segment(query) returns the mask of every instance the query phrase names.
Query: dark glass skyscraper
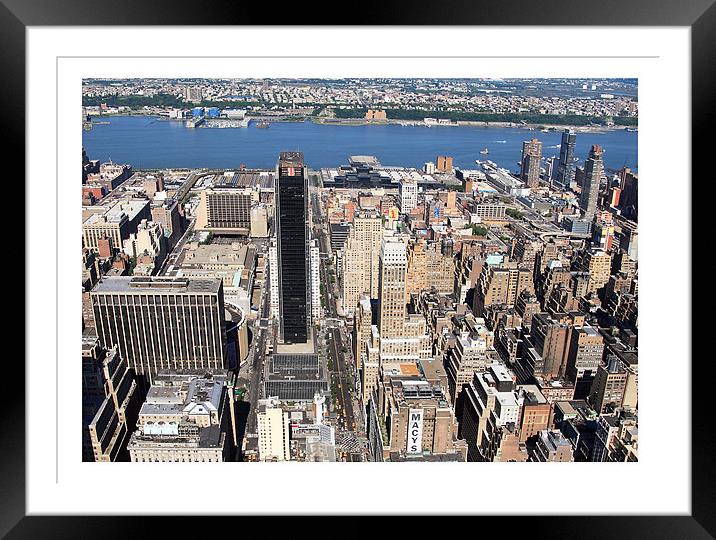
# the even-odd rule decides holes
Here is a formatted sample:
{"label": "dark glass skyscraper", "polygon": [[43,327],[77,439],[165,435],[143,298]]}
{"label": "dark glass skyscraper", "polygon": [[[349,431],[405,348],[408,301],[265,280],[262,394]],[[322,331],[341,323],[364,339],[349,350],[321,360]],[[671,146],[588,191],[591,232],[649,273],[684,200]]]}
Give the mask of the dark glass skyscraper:
{"label": "dark glass skyscraper", "polygon": [[281,152],[278,165],[278,182],[276,188],[276,220],[278,244],[277,254],[279,273],[280,341],[287,344],[304,343],[308,342],[308,315],[310,307],[307,282],[309,258],[307,254],[307,178],[303,161],[303,152]]}
{"label": "dark glass skyscraper", "polygon": [[590,150],[588,157],[585,163],[584,176],[580,200],[580,206],[584,213],[585,218],[590,219],[594,216],[597,210],[598,198],[601,178],[603,174],[603,149],[598,145],[593,145]]}
{"label": "dark glass skyscraper", "polygon": [[576,142],[576,134],[573,130],[565,129],[562,134],[559,161],[556,174],[556,182],[563,187],[567,187],[574,180],[575,174],[575,166],[574,153]]}

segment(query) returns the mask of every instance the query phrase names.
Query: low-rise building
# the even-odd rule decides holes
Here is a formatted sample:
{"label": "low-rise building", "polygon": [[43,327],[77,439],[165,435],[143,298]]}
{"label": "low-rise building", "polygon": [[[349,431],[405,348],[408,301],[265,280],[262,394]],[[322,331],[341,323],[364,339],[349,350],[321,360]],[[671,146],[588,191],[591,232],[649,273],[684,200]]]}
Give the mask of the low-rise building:
{"label": "low-rise building", "polygon": [[136,431],[132,435],[128,445],[131,462],[221,462],[232,459],[234,449],[231,437],[227,437],[230,428],[229,400],[227,390],[228,374],[222,370],[166,370],[156,375],[139,413]]}

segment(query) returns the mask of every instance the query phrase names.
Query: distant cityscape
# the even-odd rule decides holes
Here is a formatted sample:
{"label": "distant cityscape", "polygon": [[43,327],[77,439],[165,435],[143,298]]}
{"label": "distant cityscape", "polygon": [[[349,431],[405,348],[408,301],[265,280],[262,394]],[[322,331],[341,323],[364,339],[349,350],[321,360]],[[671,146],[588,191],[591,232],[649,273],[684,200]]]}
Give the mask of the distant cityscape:
{"label": "distant cityscape", "polygon": [[[330,462],[488,461],[573,462],[623,462],[638,461],[638,176],[635,167],[605,165],[609,130],[637,131],[637,81],[629,79],[240,79],[86,79],[83,84],[82,125],[86,141],[117,118],[136,114],[176,126],[183,132],[225,127],[217,134],[246,133],[237,144],[268,145],[277,123],[368,125],[361,138],[385,124],[427,127],[453,124],[456,128],[428,130],[442,148],[419,167],[406,163],[384,164],[359,137],[343,163],[314,166],[322,147],[301,137],[282,139],[272,167],[249,167],[238,159],[234,167],[145,168],[98,158],[82,149],[82,303],[83,461],[180,462],[271,461]],[[503,152],[517,168],[494,162],[495,148],[463,146],[448,135],[486,123],[526,135]],[[151,131],[130,127],[123,134],[138,146],[169,150],[175,138],[157,147]],[[553,156],[546,153],[545,137],[559,138]],[[393,152],[400,153],[400,130],[396,127]]]}
{"label": "distant cityscape", "polygon": [[241,109],[248,116],[275,116],[296,120],[310,118],[317,122],[333,123],[362,121],[381,122],[420,121],[427,117],[437,122],[501,122],[588,125],[613,125],[636,126],[638,113],[637,84],[636,79],[600,79],[596,80],[554,79],[311,79],[204,80],[150,79],[106,80],[86,79],[83,84],[83,104],[92,114],[136,113],[186,115],[175,111],[189,106],[210,108],[210,119],[222,107],[230,119]]}

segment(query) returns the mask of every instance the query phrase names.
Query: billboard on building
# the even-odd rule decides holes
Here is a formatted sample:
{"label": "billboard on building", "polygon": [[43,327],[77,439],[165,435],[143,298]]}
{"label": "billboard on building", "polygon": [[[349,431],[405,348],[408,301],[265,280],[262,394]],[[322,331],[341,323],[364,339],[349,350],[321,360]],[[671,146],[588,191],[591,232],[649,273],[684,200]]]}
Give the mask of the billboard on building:
{"label": "billboard on building", "polygon": [[410,409],[409,411],[408,432],[406,448],[407,453],[415,454],[418,453],[422,453],[422,442],[423,420],[423,409]]}

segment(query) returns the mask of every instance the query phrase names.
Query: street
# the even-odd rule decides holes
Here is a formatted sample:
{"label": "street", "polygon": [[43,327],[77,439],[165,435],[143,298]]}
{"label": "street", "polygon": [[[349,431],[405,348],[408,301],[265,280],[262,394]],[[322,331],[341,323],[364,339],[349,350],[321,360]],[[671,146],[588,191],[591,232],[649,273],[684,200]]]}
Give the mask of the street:
{"label": "street", "polygon": [[[334,324],[338,321],[343,322],[338,316],[336,304],[339,292],[336,282],[331,283],[327,266],[331,253],[329,235],[317,192],[313,191],[311,201],[314,211],[314,225],[318,225],[318,237],[322,253],[328,254],[326,258],[321,258],[320,272],[322,283],[326,285],[323,290],[324,299],[327,309],[323,321],[329,343],[329,350],[334,368],[331,376],[334,383],[333,387],[338,389],[338,396],[332,396],[338,399],[338,415],[339,423],[337,433],[338,437],[347,432],[351,436],[360,434],[363,430],[362,422],[362,415],[356,416],[354,410],[354,396],[347,381],[354,379],[352,362],[349,370],[348,362],[349,358],[350,343],[345,342],[343,334],[346,327],[342,324]],[[361,461],[360,454],[349,454],[348,459],[352,461]],[[363,447],[363,441],[357,436],[358,441],[356,445],[356,450]]]}

